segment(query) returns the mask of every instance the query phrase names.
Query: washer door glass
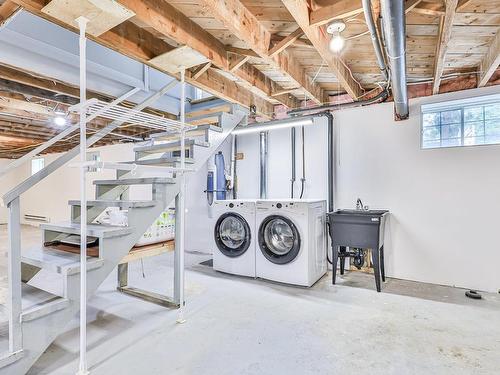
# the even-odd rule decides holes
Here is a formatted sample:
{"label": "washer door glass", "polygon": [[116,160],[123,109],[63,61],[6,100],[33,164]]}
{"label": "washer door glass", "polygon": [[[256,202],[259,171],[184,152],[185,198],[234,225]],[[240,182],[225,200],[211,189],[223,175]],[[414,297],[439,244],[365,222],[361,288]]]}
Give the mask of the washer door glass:
{"label": "washer door glass", "polygon": [[222,215],[217,221],[214,232],[215,241],[218,248],[223,254],[229,257],[236,257],[242,255],[248,248],[250,244],[251,238],[250,228],[246,220],[240,215],[236,213],[230,212]]}
{"label": "washer door glass", "polygon": [[265,228],[264,236],[265,240],[267,246],[270,251],[278,256],[282,256],[290,252],[294,245],[294,234],[292,228],[284,220],[280,219],[274,219],[267,224]]}
{"label": "washer door glass", "polygon": [[231,249],[236,249],[242,245],[245,240],[246,236],[246,232],[245,227],[241,220],[238,217],[230,216],[222,220],[219,231],[221,240],[224,245]]}
{"label": "washer door glass", "polygon": [[270,262],[277,264],[286,264],[292,262],[299,255],[301,242],[299,233],[294,223],[289,219],[283,216],[277,215],[271,215],[264,219],[260,225],[259,230],[259,246],[262,253]]}

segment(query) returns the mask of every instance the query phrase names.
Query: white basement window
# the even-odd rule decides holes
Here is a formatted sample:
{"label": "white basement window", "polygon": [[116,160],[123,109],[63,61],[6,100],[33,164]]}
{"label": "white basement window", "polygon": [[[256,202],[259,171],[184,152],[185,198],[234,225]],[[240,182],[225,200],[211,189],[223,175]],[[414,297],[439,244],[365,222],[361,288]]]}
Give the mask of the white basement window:
{"label": "white basement window", "polygon": [[424,105],[421,106],[422,117],[421,120],[421,145],[423,149],[481,145],[500,144],[500,94]]}
{"label": "white basement window", "polygon": [[44,168],[44,158],[37,158],[31,160],[31,175],[33,175]]}

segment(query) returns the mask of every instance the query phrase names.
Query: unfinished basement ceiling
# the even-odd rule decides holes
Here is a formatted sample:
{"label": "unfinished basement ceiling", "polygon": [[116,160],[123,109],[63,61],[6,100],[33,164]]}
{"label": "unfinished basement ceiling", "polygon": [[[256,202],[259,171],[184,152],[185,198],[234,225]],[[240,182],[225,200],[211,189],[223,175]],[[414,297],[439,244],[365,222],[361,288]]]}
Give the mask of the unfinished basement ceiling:
{"label": "unfinished basement ceiling", "polygon": [[[116,0],[122,9],[111,22],[89,36],[89,88],[114,98],[136,86],[142,90],[131,98],[131,102],[138,102],[178,74],[180,65],[187,64],[186,78],[189,83],[223,99],[246,107],[255,106],[258,115],[272,117],[278,104],[291,108],[303,106],[306,98],[312,105],[332,100],[331,95],[348,94],[334,100],[351,100],[364,97],[382,82],[365,21],[360,0],[233,0],[229,1],[197,0]],[[500,45],[500,0],[432,0],[406,0],[406,17],[407,74],[409,85],[426,84],[415,88],[409,97],[458,90],[499,83],[498,60]],[[0,0],[0,62],[51,80],[58,80],[74,86],[78,84],[78,45],[74,25],[68,23],[67,15],[80,12],[73,4],[92,5],[86,0],[71,1],[73,8],[67,10],[69,2],[54,0]],[[343,20],[347,26],[342,34],[348,41],[341,53],[335,54],[328,50],[329,37],[323,28],[334,18]],[[178,113],[178,89],[173,89],[153,107],[172,115]],[[5,138],[20,129],[33,126],[31,117],[27,115],[25,121],[4,121]],[[377,15],[380,9],[380,1],[372,1],[373,12]],[[24,142],[29,141],[29,132],[24,132]],[[42,139],[53,133],[51,129]]]}

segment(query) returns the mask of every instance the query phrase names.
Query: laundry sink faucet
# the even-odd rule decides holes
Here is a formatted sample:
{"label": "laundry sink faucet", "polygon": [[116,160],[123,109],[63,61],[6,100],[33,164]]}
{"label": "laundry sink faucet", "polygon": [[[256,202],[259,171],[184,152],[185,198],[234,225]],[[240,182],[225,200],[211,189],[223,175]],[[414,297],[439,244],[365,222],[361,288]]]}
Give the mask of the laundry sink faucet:
{"label": "laundry sink faucet", "polygon": [[364,210],[364,206],[362,201],[359,197],[356,202],[356,210]]}

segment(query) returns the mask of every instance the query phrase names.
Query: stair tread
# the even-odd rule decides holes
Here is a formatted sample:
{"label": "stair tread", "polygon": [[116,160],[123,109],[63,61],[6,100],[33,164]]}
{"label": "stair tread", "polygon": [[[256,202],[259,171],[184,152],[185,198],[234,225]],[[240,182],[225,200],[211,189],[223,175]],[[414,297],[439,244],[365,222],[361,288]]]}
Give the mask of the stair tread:
{"label": "stair tread", "polygon": [[[180,164],[180,157],[159,157],[161,158],[143,159],[132,162],[133,163],[140,165],[157,165],[172,164],[176,163]],[[185,160],[186,164],[194,164],[194,159],[190,158],[186,158]]]}
{"label": "stair tread", "polygon": [[[75,253],[71,253],[54,249],[41,246],[36,246],[23,251],[21,255],[21,261],[24,263],[41,268],[50,270],[59,273],[63,273],[72,274],[79,273],[80,263],[80,255]],[[98,268],[102,266],[104,262],[102,259],[94,257],[87,257],[87,269],[90,270]]]}
{"label": "stair tread", "polygon": [[25,283],[22,283],[22,310],[24,311],[38,307],[55,300],[64,298],[53,294]]}
{"label": "stair tread", "polygon": [[[117,237],[120,236],[127,235],[133,232],[133,228],[125,227],[104,225],[92,224],[87,224],[87,235],[89,236],[105,238]],[[65,233],[72,234],[80,234],[80,223],[64,222],[58,223],[44,223],[39,226],[43,230],[48,230]]]}
{"label": "stair tread", "polygon": [[99,180],[95,180],[94,183],[96,185],[133,185],[138,184],[136,185],[143,184],[173,184],[176,182],[175,178],[170,178],[160,177],[162,178],[155,177],[150,178],[131,178],[119,179]]}
{"label": "stair tread", "polygon": [[[190,136],[194,133],[203,132],[206,130],[209,130],[218,132],[222,132],[222,128],[221,127],[210,124],[204,124],[202,125],[198,125],[196,128],[187,130],[186,134]],[[161,132],[157,133],[154,133],[149,136],[150,139],[156,139],[164,137],[171,138],[178,137],[181,135],[174,133],[174,134],[170,132]]]}
{"label": "stair tread", "polygon": [[[96,206],[109,207],[132,208],[144,208],[156,206],[160,202],[149,200],[108,200],[103,199],[103,200],[87,200],[87,206]],[[75,206],[80,206],[80,200],[70,200],[68,205]]]}
{"label": "stair tread", "polygon": [[[155,153],[166,152],[170,150],[174,151],[179,148],[181,143],[180,140],[169,142],[160,144],[152,145],[139,146],[134,148],[134,152]],[[201,141],[192,139],[185,139],[185,147],[195,146],[206,147],[210,146],[208,142]]]}

